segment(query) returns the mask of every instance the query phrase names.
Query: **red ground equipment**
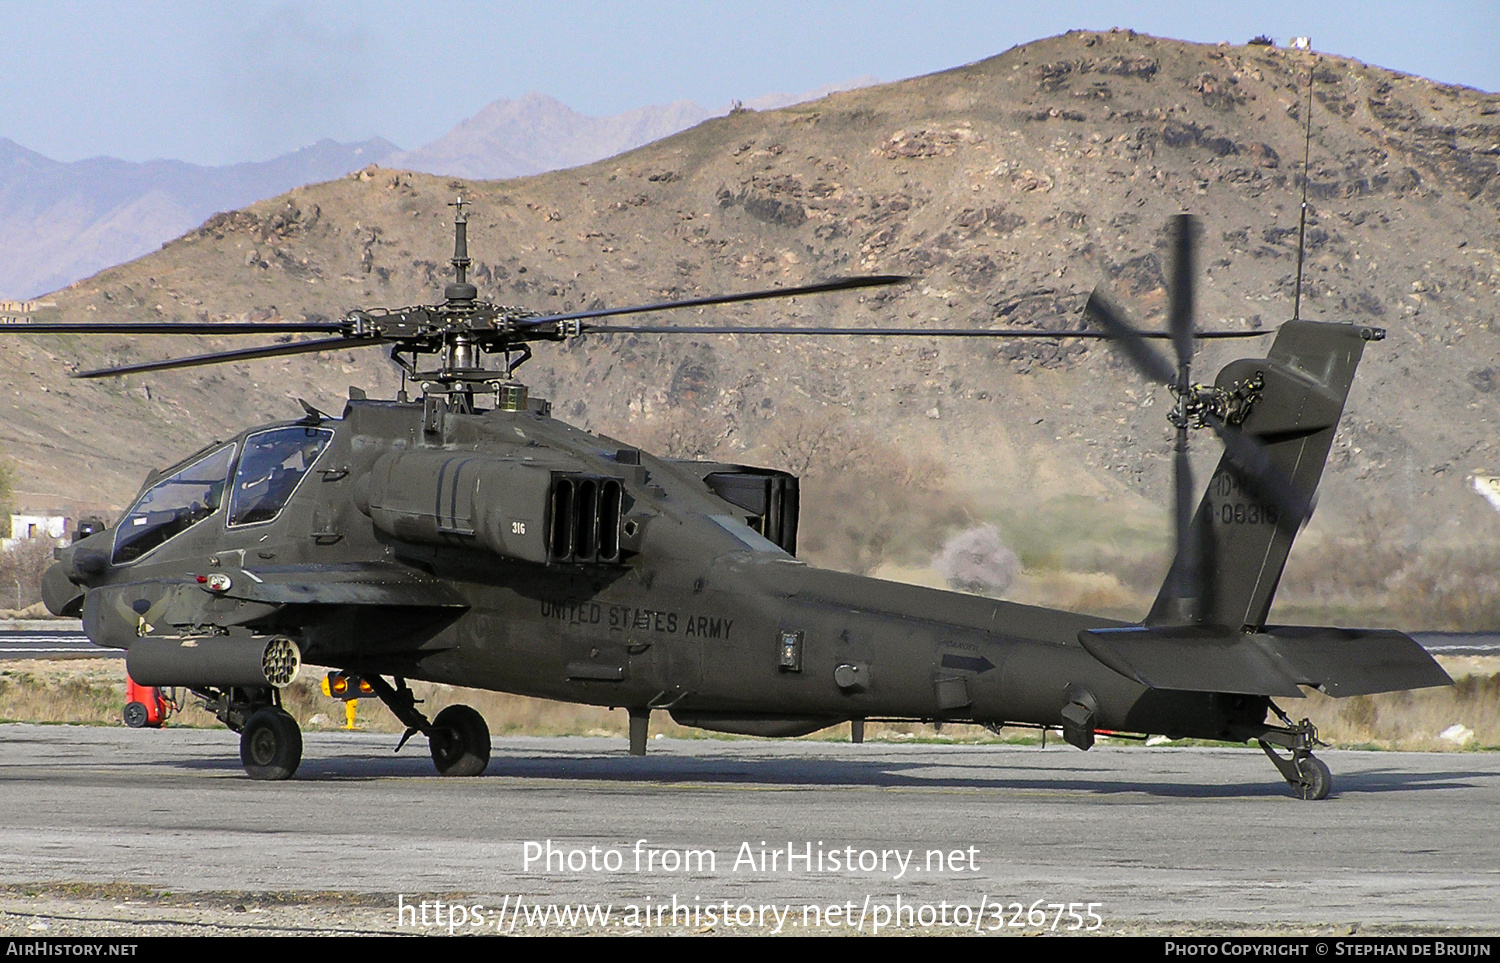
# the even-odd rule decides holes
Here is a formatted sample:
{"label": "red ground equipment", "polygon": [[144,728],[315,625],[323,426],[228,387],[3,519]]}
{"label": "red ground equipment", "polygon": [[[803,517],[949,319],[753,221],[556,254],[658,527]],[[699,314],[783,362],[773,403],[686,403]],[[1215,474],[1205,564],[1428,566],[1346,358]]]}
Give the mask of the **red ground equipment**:
{"label": "red ground equipment", "polygon": [[159,688],[140,685],[127,674],[126,704],[122,715],[126,725],[133,728],[161,728],[170,714],[173,704],[166,699]]}

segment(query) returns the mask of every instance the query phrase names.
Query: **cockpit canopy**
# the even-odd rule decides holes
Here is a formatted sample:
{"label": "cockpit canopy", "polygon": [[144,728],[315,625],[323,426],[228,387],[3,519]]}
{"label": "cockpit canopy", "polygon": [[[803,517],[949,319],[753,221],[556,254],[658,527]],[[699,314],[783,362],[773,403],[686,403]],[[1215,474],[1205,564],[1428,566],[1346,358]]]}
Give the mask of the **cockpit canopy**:
{"label": "cockpit canopy", "polygon": [[219,508],[236,447],[230,444],[216,450],[151,486],[128,511],[120,523],[116,535],[112,562],[117,565],[131,562],[215,512]]}
{"label": "cockpit canopy", "polygon": [[[282,511],[300,482],[334,435],[329,429],[298,425],[256,431],[245,438],[242,451],[234,442],[213,451],[150,486],[125,515],[117,530],[112,561],[115,565],[129,563],[215,513],[223,505],[225,489],[229,487],[227,526],[242,526],[271,521]],[[235,453],[241,452],[236,466]]]}

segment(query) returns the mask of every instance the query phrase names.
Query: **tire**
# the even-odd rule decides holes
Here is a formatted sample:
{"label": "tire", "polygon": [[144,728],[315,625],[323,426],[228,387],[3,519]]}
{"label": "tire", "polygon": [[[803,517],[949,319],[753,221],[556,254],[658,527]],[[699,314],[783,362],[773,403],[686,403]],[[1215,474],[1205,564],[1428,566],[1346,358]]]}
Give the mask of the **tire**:
{"label": "tire", "polygon": [[149,717],[148,709],[142,702],[132,701],[125,706],[122,714],[124,723],[131,728],[143,728],[148,725]]}
{"label": "tire", "polygon": [[242,764],[249,778],[260,780],[283,780],[291,778],[299,766],[302,752],[302,737],[296,721],[282,709],[264,708],[253,713],[244,725],[241,735],[240,753]]}
{"label": "tire", "polygon": [[439,774],[446,776],[477,776],[487,768],[490,754],[490,735],[487,724],[480,713],[465,705],[452,705],[441,711],[433,722],[433,734],[429,741],[433,762]]}
{"label": "tire", "polygon": [[1322,800],[1328,796],[1331,790],[1332,782],[1330,770],[1321,760],[1309,755],[1299,762],[1299,769],[1303,782],[1297,787],[1300,798],[1311,801]]}

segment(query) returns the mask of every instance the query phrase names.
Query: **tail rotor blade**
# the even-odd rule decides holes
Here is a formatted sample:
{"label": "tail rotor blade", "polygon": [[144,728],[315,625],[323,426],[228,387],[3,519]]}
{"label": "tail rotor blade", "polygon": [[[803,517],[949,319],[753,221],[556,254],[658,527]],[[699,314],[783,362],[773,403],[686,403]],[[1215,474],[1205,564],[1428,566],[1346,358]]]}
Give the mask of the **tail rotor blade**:
{"label": "tail rotor blade", "polygon": [[1174,218],[1172,228],[1174,254],[1171,286],[1169,291],[1170,303],[1169,327],[1179,366],[1189,365],[1194,352],[1195,275],[1197,219],[1193,215],[1181,214]]}
{"label": "tail rotor blade", "polygon": [[1251,436],[1213,416],[1209,416],[1208,421],[1223,442],[1227,457],[1238,470],[1242,481],[1256,497],[1276,507],[1282,522],[1300,527],[1312,514],[1313,500],[1299,491],[1290,478],[1273,464],[1265,447]]}
{"label": "tail rotor blade", "polygon": [[1113,340],[1119,344],[1133,364],[1148,380],[1167,385],[1176,384],[1177,373],[1169,362],[1147,343],[1146,339],[1126,320],[1122,311],[1110,302],[1100,285],[1093,290],[1085,307],[1085,312],[1101,324]]}

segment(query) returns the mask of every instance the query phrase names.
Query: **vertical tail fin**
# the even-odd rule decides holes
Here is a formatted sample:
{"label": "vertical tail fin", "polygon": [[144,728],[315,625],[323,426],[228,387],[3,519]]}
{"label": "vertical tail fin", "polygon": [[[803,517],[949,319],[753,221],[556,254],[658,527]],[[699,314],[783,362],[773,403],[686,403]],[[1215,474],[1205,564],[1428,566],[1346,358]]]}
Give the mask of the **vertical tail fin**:
{"label": "vertical tail fin", "polygon": [[[1215,387],[1239,392],[1252,400],[1237,429],[1262,446],[1273,471],[1307,505],[1314,498],[1365,342],[1385,337],[1382,329],[1345,324],[1293,320],[1282,325],[1266,359],[1239,359],[1220,370]],[[1152,626],[1200,622],[1232,629],[1262,629],[1294,539],[1304,519],[1291,518],[1257,493],[1257,484],[1243,465],[1227,452],[1215,471],[1192,522],[1190,537],[1201,549],[1202,566],[1198,578],[1187,582],[1179,576],[1184,560],[1178,557],[1144,624]]]}

